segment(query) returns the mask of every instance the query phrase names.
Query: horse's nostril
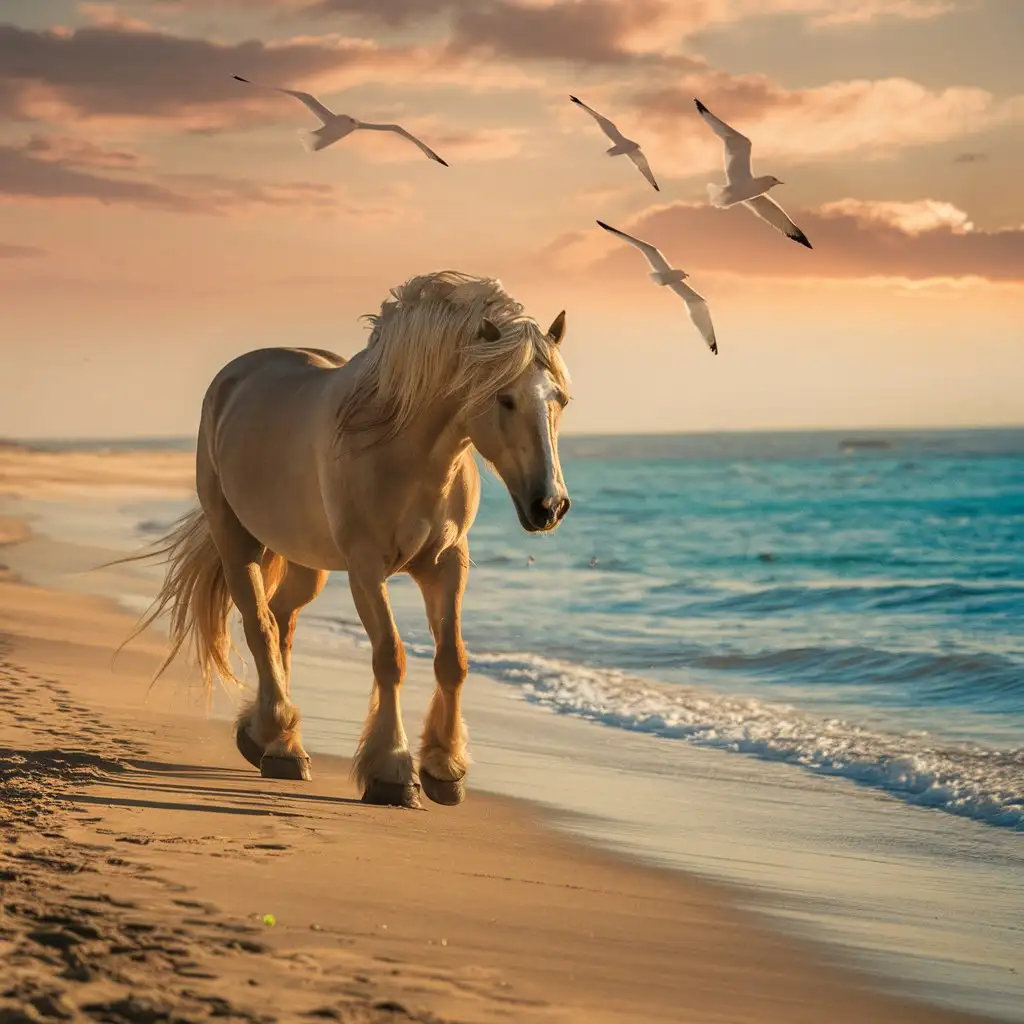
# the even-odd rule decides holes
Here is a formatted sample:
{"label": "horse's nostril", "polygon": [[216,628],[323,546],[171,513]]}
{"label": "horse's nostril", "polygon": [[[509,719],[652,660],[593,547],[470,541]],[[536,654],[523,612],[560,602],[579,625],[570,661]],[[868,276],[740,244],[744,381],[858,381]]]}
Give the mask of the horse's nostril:
{"label": "horse's nostril", "polygon": [[531,503],[530,510],[531,519],[537,524],[545,524],[551,521],[556,516],[549,499],[543,498],[537,498]]}
{"label": "horse's nostril", "polygon": [[535,525],[545,527],[560,521],[569,509],[570,503],[568,497],[548,496],[534,499],[530,504],[529,510],[531,520]]}

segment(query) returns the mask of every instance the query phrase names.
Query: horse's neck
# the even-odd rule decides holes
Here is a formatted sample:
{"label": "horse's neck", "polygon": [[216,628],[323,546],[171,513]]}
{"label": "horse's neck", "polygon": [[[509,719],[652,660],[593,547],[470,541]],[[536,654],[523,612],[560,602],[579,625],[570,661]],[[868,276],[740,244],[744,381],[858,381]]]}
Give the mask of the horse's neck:
{"label": "horse's neck", "polygon": [[459,404],[449,401],[440,407],[426,410],[396,437],[385,444],[385,458],[404,474],[410,489],[428,493],[445,493],[462,465],[471,444],[468,434],[456,415]]}

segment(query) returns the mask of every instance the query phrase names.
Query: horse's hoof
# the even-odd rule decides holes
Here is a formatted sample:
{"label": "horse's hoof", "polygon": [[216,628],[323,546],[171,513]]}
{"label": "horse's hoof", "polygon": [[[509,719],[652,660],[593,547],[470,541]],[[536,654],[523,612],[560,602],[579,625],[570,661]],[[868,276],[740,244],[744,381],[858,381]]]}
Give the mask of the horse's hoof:
{"label": "horse's hoof", "polygon": [[288,757],[264,754],[260,762],[261,775],[265,778],[269,778],[300,781],[311,781],[312,777],[310,757]]}
{"label": "horse's hoof", "polygon": [[447,806],[456,806],[462,803],[466,797],[465,774],[454,780],[441,780],[431,775],[421,767],[419,772],[423,792],[433,802]]}
{"label": "horse's hoof", "polygon": [[367,782],[362,798],[362,802],[375,805],[401,807],[409,809],[423,809],[419,796],[420,784],[416,782],[404,783],[389,782],[372,779]]}
{"label": "horse's hoof", "polygon": [[263,748],[258,745],[248,734],[245,724],[241,722],[236,729],[236,746],[244,758],[255,768],[261,769],[261,764],[264,754]]}

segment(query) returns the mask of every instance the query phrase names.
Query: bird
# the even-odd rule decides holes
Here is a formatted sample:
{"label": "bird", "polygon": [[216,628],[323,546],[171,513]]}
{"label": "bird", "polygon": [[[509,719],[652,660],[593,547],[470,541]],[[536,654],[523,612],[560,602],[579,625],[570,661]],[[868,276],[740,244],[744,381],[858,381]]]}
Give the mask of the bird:
{"label": "bird", "polygon": [[419,148],[428,158],[448,168],[448,163],[416,137],[399,125],[363,122],[346,115],[333,112],[308,92],[271,86],[262,86],[238,75],[232,75],[234,79],[243,83],[271,89],[295,97],[322,121],[321,127],[305,134],[311,151],[317,152],[344,138],[356,130],[391,131],[407,139]]}
{"label": "bird", "polygon": [[570,94],[570,100],[575,104],[588,112],[596,121],[604,133],[615,144],[606,151],[608,156],[627,155],[655,190],[660,192],[660,188],[655,179],[646,157],[640,148],[639,144],[625,137],[619,130],[613,122],[588,106],[575,96]]}
{"label": "bird", "polygon": [[683,281],[690,275],[681,270],[672,268],[659,250],[654,246],[607,224],[599,219],[595,222],[605,230],[622,238],[642,252],[652,267],[652,271],[649,276],[656,284],[667,286],[685,301],[690,318],[713,354],[718,355],[718,347],[709,309],[706,301],[702,295]]}
{"label": "bird", "polygon": [[711,204],[719,208],[727,208],[733,205],[742,204],[760,218],[793,240],[808,248],[813,248],[805,233],[792,221],[780,205],[766,194],[770,189],[782,183],[775,175],[753,176],[751,166],[751,141],[714,115],[698,98],[694,100],[701,117],[723,141],[725,154],[725,170],[727,183],[725,187],[709,183],[707,187]]}

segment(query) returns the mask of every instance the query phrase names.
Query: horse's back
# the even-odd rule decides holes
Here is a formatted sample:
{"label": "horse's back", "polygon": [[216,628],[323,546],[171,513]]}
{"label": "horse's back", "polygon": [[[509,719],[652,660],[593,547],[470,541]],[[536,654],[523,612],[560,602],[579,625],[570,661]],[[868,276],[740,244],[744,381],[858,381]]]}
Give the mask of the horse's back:
{"label": "horse's back", "polygon": [[310,401],[326,386],[329,374],[324,371],[336,371],[348,363],[344,357],[323,349],[274,347],[254,350],[242,354],[229,361],[211,381],[204,400],[203,421],[208,431],[221,421],[229,407],[260,407],[264,416],[295,415],[291,408],[309,410]]}
{"label": "horse's back", "polygon": [[301,374],[309,371],[337,369],[347,363],[348,359],[328,350],[301,347],[267,347],[246,352],[229,361],[219,372],[211,383],[211,389],[223,381],[238,381],[256,374]]}

